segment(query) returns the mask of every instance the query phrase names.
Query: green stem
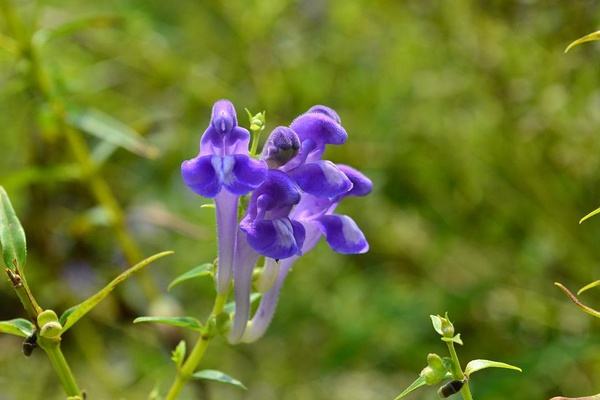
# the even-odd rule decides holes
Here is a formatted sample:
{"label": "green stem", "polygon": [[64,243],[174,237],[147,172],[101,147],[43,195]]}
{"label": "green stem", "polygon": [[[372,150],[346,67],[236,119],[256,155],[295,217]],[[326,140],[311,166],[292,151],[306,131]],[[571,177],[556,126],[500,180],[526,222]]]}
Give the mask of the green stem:
{"label": "green stem", "polygon": [[464,374],[456,351],[453,342],[449,341],[450,342],[446,342],[448,347],[453,364],[454,368],[454,378],[458,380],[465,381],[465,383],[461,389],[460,392],[464,400],[473,400],[473,398],[470,389],[469,382],[466,378]]}
{"label": "green stem", "polygon": [[255,156],[258,148],[258,145],[260,137],[261,130],[252,130],[252,132],[251,139],[252,137],[251,144],[250,153],[251,155]]}
{"label": "green stem", "polygon": [[[173,400],[177,399],[181,391],[196,369],[203,358],[212,336],[203,332],[198,339],[192,351],[182,366],[178,371],[177,375],[165,399],[166,400]],[[227,299],[227,293],[223,294],[218,294],[216,297],[212,312],[207,320],[207,326],[210,321],[221,313]]]}
{"label": "green stem", "polygon": [[82,399],[83,397],[82,393],[78,386],[76,381],[67,361],[64,356],[60,347],[60,339],[53,339],[40,337],[37,342],[46,353],[52,366],[62,385],[67,396]]}
{"label": "green stem", "polygon": [[25,310],[29,315],[30,319],[35,323],[37,316],[42,310],[29,288],[23,274],[21,274],[20,270],[13,271],[9,269],[5,269],[10,280],[17,295]]}

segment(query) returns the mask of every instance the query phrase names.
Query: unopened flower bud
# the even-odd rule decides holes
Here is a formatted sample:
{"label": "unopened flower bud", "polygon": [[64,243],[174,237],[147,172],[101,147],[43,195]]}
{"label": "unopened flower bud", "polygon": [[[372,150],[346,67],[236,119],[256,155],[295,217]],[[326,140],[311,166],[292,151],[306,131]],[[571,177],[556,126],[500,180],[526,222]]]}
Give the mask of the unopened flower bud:
{"label": "unopened flower bud", "polygon": [[297,134],[290,128],[281,126],[274,129],[267,140],[263,150],[262,157],[270,168],[277,168],[285,164],[297,154],[300,148],[300,141]]}
{"label": "unopened flower bud", "polygon": [[427,361],[428,365],[421,371],[420,375],[424,377],[427,385],[433,385],[438,383],[442,381],[445,377],[447,372],[444,366],[441,358],[436,354],[430,353],[427,357]]}
{"label": "unopened flower bud", "polygon": [[60,336],[62,329],[62,325],[57,321],[50,321],[45,324],[41,327],[40,336],[44,337],[45,338],[56,338]]}
{"label": "unopened flower bud", "polygon": [[40,328],[42,327],[48,323],[53,322],[58,322],[58,318],[56,313],[52,310],[46,310],[42,312],[37,316],[37,321],[38,325]]}

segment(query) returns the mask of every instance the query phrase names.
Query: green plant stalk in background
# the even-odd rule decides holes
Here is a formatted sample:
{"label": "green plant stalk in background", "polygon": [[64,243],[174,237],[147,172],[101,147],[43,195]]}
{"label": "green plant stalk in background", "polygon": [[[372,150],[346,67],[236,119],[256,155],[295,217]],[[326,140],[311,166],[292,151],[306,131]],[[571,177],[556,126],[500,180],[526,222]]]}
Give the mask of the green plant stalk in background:
{"label": "green plant stalk in background", "polygon": [[[128,263],[132,265],[140,261],[143,257],[142,252],[129,230],[126,224],[125,214],[109,185],[99,172],[93,161],[89,148],[79,132],[68,123],[66,107],[49,75],[42,65],[39,44],[35,34],[31,35],[26,34],[21,21],[10,0],[0,0],[0,4],[9,29],[20,45],[19,55],[30,63],[32,87],[44,101],[48,103],[61,131],[65,136],[70,150],[74,156],[82,171],[83,180],[98,203],[103,207],[110,217],[110,223],[115,232],[117,241]],[[159,295],[159,291],[151,276],[143,271],[140,275],[140,283],[146,297],[150,300],[156,299]]]}
{"label": "green plant stalk in background", "polygon": [[228,293],[223,293],[216,296],[211,314],[208,318],[204,329],[193,348],[190,354],[181,367],[178,369],[176,377],[167,394],[165,400],[173,400],[177,399],[182,389],[192,376],[199,364],[202,360],[206,350],[215,332],[209,332],[214,328],[214,323],[216,319],[222,312],[228,297]]}

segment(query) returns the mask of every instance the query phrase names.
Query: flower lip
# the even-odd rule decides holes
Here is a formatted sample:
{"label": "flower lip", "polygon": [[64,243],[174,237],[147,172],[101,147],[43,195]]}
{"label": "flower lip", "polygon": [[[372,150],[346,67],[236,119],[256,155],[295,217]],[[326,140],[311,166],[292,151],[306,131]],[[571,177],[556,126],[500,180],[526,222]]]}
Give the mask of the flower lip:
{"label": "flower lip", "polygon": [[372,190],[372,181],[366,176],[359,171],[347,165],[341,164],[337,164],[337,166],[348,178],[352,182],[353,186],[349,191],[344,194],[344,197],[349,196],[365,196],[369,194]]}

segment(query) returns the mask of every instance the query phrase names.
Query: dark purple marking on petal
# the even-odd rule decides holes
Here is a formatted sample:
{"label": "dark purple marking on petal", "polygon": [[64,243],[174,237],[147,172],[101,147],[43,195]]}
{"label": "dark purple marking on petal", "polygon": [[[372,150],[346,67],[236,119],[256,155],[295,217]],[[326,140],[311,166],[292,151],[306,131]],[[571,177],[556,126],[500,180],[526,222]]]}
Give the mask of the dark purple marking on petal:
{"label": "dark purple marking on petal", "polygon": [[343,215],[326,215],[322,216],[317,219],[325,236],[328,243],[334,251],[344,254],[359,254],[367,252],[369,248],[368,243],[363,233],[351,217]]}
{"label": "dark purple marking on petal", "polygon": [[300,141],[297,134],[290,128],[282,126],[279,126],[272,131],[267,140],[263,149],[261,158],[266,161],[270,168],[277,168],[284,165],[289,161],[296,156],[300,148]]}
{"label": "dark purple marking on petal", "polygon": [[182,177],[184,182],[191,190],[200,195],[211,198],[216,196],[222,188],[220,176],[221,162],[220,157],[208,155],[194,158],[183,162],[181,168]]}
{"label": "dark purple marking on petal", "polygon": [[349,191],[352,187],[352,183],[348,177],[333,163],[325,160],[304,164],[288,173],[296,182],[303,191],[318,197],[333,198],[341,195]]}

